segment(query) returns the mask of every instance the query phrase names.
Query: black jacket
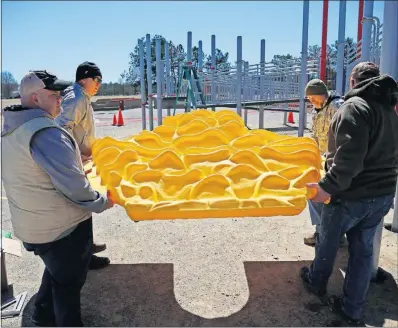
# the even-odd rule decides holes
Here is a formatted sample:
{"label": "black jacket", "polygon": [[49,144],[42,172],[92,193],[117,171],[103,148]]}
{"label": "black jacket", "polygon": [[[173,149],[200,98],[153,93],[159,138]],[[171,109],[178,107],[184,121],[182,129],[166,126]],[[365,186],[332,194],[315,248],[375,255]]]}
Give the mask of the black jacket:
{"label": "black jacket", "polygon": [[345,95],[345,101],[333,118],[329,130],[327,159],[325,168],[327,172],[325,176],[319,183],[321,188],[332,195],[332,199],[353,200],[376,197],[395,193],[398,170],[398,116],[394,109],[398,99],[398,88],[397,83],[391,76],[383,75],[363,81]]}

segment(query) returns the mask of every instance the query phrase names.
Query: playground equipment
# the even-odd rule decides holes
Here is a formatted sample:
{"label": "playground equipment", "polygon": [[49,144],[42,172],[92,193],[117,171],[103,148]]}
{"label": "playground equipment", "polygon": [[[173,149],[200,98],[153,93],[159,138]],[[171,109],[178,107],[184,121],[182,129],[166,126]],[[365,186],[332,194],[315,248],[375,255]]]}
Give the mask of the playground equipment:
{"label": "playground equipment", "polygon": [[[306,127],[306,116],[304,90],[306,84],[310,79],[318,77],[325,79],[327,23],[328,7],[328,0],[324,0],[322,39],[322,52],[320,58],[308,58],[308,41],[309,1],[305,0],[303,4],[302,58],[278,63],[265,63],[265,40],[261,40],[260,64],[250,64],[243,59],[242,44],[242,37],[237,36],[237,65],[223,70],[218,68],[215,61],[216,45],[216,37],[212,34],[211,41],[211,54],[212,62],[210,67],[204,67],[203,62],[202,40],[198,44],[197,68],[198,78],[188,81],[181,77],[182,66],[180,70],[180,79],[173,81],[170,75],[170,59],[167,42],[164,42],[164,58],[162,58],[161,40],[156,40],[156,81],[157,91],[156,95],[152,95],[152,83],[148,83],[148,96],[146,98],[144,84],[141,83],[141,94],[143,113],[143,129],[146,129],[146,119],[145,106],[148,105],[149,119],[149,130],[153,130],[153,107],[156,99],[157,112],[159,117],[158,124],[162,125],[162,107],[166,107],[170,116],[170,105],[163,106],[163,102],[173,101],[175,111],[178,100],[185,100],[186,111],[196,107],[199,102],[203,108],[230,107],[236,108],[238,114],[242,116],[246,125],[248,110],[259,110],[259,128],[264,128],[264,110],[276,110],[284,112],[284,123],[287,124],[287,114],[292,111],[287,108],[287,103],[299,103],[299,124],[298,135],[302,136]],[[359,0],[358,29],[358,45],[350,48],[345,43],[346,1],[341,0],[339,14],[338,54],[337,59],[336,89],[339,94],[344,94],[348,89],[349,74],[352,69],[359,61],[370,60],[379,63],[381,50],[382,30],[383,26],[378,18],[373,16],[373,0],[366,1]],[[187,60],[184,66],[191,65],[192,61],[192,32],[187,33]],[[139,39],[141,81],[144,82],[144,43]],[[146,34],[146,48],[150,49],[150,34]],[[152,71],[147,69],[147,80],[152,81]],[[146,57],[147,65],[152,65],[148,51]],[[188,96],[180,98],[184,93]],[[197,86],[199,82],[201,91]]]}
{"label": "playground equipment", "polygon": [[[236,107],[238,116],[243,116],[246,125],[248,110],[254,109],[259,111],[259,129],[264,128],[264,110],[278,110],[284,113],[284,123],[288,112],[294,111],[287,107],[289,103],[299,103],[299,121],[298,136],[303,136],[307,121],[304,88],[309,79],[324,75],[324,69],[320,70],[325,64],[325,60],[314,58],[308,59],[308,44],[309,0],[303,0],[302,56],[300,60],[287,61],[282,63],[265,63],[265,40],[261,40],[260,64],[251,65],[243,60],[242,45],[242,36],[237,36],[237,65],[229,70],[218,70],[215,60],[215,34],[211,38],[211,52],[212,64],[210,68],[203,67],[202,48],[202,41],[199,41],[198,76],[203,86],[203,94],[205,98],[205,108],[226,107]],[[342,94],[349,89],[349,76],[352,69],[356,64],[362,61],[372,61],[380,65],[381,72],[389,74],[398,80],[398,30],[397,26],[398,8],[398,1],[384,1],[383,25],[378,18],[373,16],[373,0],[359,0],[358,27],[357,45],[350,48],[345,42],[346,0],[339,0],[339,7],[338,52],[336,66],[336,91]],[[157,93],[156,97],[158,114],[158,124],[162,125],[162,100],[176,99],[173,87],[176,83],[170,80],[170,61],[167,50],[162,61],[160,47],[157,45],[156,57],[157,79]],[[145,94],[144,75],[144,43],[139,39],[140,51],[141,92],[143,130],[146,130],[146,105],[148,105],[149,121],[149,130],[153,131],[153,106],[152,83],[148,83],[148,98]],[[377,271],[383,222],[381,222],[374,241],[374,278]],[[327,30],[327,0],[324,0],[322,46],[324,50]],[[395,200],[395,209],[392,230],[398,232],[398,186]],[[187,62],[192,60],[192,33],[188,32]],[[146,47],[150,50],[150,34],[146,38]],[[151,57],[147,51],[147,65],[151,68]],[[148,81],[152,81],[150,68],[147,72]],[[180,92],[186,92],[186,86],[182,85]],[[192,107],[192,98],[187,100]],[[170,116],[170,107],[166,114]],[[322,57],[326,54],[322,50]],[[161,78],[166,75],[166,79]]]}
{"label": "playground equipment", "polygon": [[[260,114],[259,128],[264,128],[264,110],[276,110],[285,112],[285,123],[289,109],[285,107],[289,103],[298,103],[299,99],[301,63],[299,59],[285,61],[278,63],[265,63],[265,40],[261,40],[260,64],[249,65],[247,61],[242,61],[242,37],[238,36],[237,41],[237,65],[224,70],[213,67],[203,67],[203,57],[198,55],[198,72],[184,73],[192,65],[190,47],[187,53],[187,60],[180,69],[180,77],[177,82],[177,96],[169,93],[170,87],[169,81],[164,79],[156,80],[157,91],[156,102],[159,116],[163,101],[173,98],[175,111],[177,102],[180,98],[180,94],[187,94],[185,107],[187,112],[192,108],[197,108],[197,103],[201,103],[200,108],[231,107],[236,107],[238,114],[242,116],[242,107],[244,111],[244,120],[247,125],[247,114],[249,109],[259,110]],[[159,78],[163,75],[163,68],[169,66],[170,60],[166,51],[164,60],[161,59],[161,40],[156,40],[157,58],[157,74]],[[310,60],[306,63],[305,68],[307,79],[316,77],[318,69],[318,60]],[[143,42],[139,40],[140,52],[140,69],[144,70],[144,55]],[[143,112],[147,101],[145,95],[145,88],[141,87]],[[148,98],[149,116],[151,112],[153,95],[149,93]],[[212,35],[212,53],[215,54],[215,36]],[[188,31],[188,45],[192,45],[192,33]],[[153,120],[150,115],[149,122],[149,129],[153,131]],[[198,53],[202,55],[202,44],[200,40]],[[143,119],[143,130],[147,121]],[[148,86],[148,94],[152,88]],[[151,35],[146,35],[147,41]],[[166,76],[171,73],[166,71]],[[196,74],[193,79],[189,78]],[[142,118],[146,118],[145,113]]]}

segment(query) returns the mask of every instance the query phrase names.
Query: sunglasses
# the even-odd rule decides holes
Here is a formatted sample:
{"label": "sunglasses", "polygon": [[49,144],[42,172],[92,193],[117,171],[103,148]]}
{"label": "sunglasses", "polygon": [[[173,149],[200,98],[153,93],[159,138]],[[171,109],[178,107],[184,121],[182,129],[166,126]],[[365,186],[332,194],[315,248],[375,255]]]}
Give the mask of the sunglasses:
{"label": "sunglasses", "polygon": [[92,78],[95,82],[100,84],[101,82],[102,84],[102,79],[98,78],[99,77],[95,77],[93,78]]}

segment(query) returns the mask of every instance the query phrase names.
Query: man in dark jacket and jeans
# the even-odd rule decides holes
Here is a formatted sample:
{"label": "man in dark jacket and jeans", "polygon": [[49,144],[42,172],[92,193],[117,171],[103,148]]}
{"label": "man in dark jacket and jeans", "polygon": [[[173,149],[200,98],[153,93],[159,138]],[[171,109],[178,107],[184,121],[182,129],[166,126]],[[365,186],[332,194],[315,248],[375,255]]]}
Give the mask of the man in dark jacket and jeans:
{"label": "man in dark jacket and jeans", "polygon": [[387,75],[380,75],[379,68],[371,62],[362,62],[355,66],[350,77],[351,90],[347,92],[344,103],[333,118],[329,132],[327,157],[325,166],[326,176],[317,183],[308,185],[308,187],[317,188],[317,194],[313,201],[324,202],[330,198],[330,203],[323,206],[320,231],[315,248],[315,258],[310,267],[303,267],[300,271],[300,276],[308,290],[320,297],[325,296],[328,281],[333,269],[341,235],[346,234],[349,245],[349,260],[345,278],[342,298],[331,296],[328,303],[349,324],[357,325],[361,323],[362,310],[371,278],[373,247],[373,240],[377,226],[390,209],[393,201],[397,181],[398,163],[398,117],[394,110],[398,100],[398,86],[394,79]]}

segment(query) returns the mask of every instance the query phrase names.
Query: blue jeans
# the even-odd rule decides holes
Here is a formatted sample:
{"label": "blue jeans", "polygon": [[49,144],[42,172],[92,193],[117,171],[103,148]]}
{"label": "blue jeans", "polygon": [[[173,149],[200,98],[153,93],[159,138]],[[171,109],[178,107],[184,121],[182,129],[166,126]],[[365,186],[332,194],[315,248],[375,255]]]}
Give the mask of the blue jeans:
{"label": "blue jeans", "polygon": [[320,229],[315,248],[315,258],[312,263],[310,269],[309,278],[311,284],[320,288],[326,288],[330,276],[332,272],[339,245],[340,238],[345,232],[349,245],[349,258],[347,270],[344,282],[343,295],[343,309],[347,315],[355,319],[359,319],[362,314],[362,310],[371,278],[373,255],[373,240],[378,225],[383,218],[390,210],[394,195],[379,197],[354,201],[337,201],[323,206]]}
{"label": "blue jeans", "polygon": [[313,202],[310,200],[309,199],[308,204],[310,215],[312,225],[315,225],[316,229],[316,232],[320,233],[319,232],[320,228],[321,216],[324,203],[319,203]]}
{"label": "blue jeans", "polygon": [[[42,259],[45,265],[42,282],[36,297],[35,305],[37,310],[47,317],[54,317],[57,326],[67,327],[82,326],[81,316],[80,293],[86,279],[90,258],[91,260],[93,239],[92,228],[92,217],[78,224],[76,228],[68,235],[56,241],[42,244],[38,244],[24,243],[24,247],[29,251],[32,251]],[[42,308],[46,309],[44,314]]]}

